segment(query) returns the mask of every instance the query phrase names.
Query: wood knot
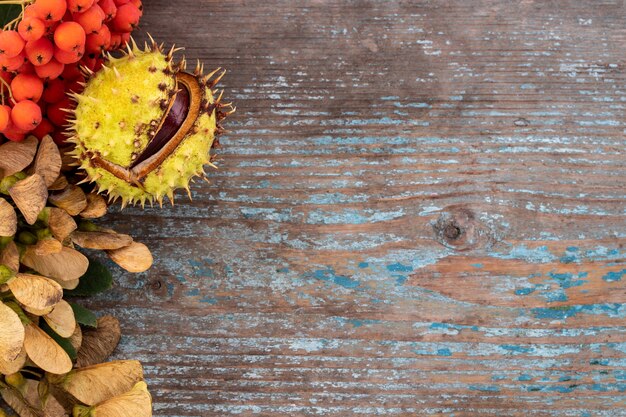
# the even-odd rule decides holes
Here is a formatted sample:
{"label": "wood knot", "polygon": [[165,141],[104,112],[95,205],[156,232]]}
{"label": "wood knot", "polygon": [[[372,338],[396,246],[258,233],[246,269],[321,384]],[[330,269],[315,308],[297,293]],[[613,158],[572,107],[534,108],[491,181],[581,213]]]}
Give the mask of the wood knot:
{"label": "wood knot", "polygon": [[477,218],[473,211],[464,207],[451,207],[442,213],[433,225],[433,229],[437,240],[445,246],[458,251],[465,251],[491,245],[494,240],[493,234],[490,228]]}

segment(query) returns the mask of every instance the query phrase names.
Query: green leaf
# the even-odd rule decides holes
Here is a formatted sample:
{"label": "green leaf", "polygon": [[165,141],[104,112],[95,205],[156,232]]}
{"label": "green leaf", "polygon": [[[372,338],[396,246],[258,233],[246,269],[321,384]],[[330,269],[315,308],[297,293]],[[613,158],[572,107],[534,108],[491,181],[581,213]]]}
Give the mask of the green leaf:
{"label": "green leaf", "polygon": [[3,4],[5,5],[0,4],[0,27],[4,27],[8,23],[18,17],[22,11],[22,7],[20,5],[8,4]]}
{"label": "green leaf", "polygon": [[71,296],[89,296],[103,292],[111,288],[113,283],[112,275],[105,265],[94,259],[90,258],[89,261],[89,266],[85,274],[80,278],[79,285],[73,290],[66,290],[64,294]]}
{"label": "green leaf", "polygon": [[69,338],[64,338],[60,336],[53,330],[49,326],[44,320],[40,320],[39,327],[47,334],[60,346],[64,349],[69,356],[72,361],[76,360],[77,356],[77,352],[71,343]]}
{"label": "green leaf", "polygon": [[94,328],[98,327],[97,326],[97,318],[95,314],[86,308],[80,305],[76,304],[70,301],[69,303],[73,310],[76,321],[80,324],[86,326]]}

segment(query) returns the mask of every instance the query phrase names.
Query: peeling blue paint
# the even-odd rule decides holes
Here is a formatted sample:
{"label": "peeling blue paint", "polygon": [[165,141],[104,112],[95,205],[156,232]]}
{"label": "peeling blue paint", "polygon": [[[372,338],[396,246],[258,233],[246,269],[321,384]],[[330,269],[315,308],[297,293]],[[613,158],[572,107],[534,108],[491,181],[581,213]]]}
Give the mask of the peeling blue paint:
{"label": "peeling blue paint", "polygon": [[500,392],[500,387],[491,385],[469,385],[469,389],[473,391],[488,392]]}
{"label": "peeling blue paint", "polygon": [[619,303],[607,303],[605,304],[582,305],[558,307],[536,308],[531,309],[531,313],[538,319],[545,319],[562,320],[571,317],[573,317],[580,313],[599,315],[606,315],[610,317],[626,317],[626,310],[623,304]]}
{"label": "peeling blue paint", "polygon": [[314,278],[314,279],[326,282],[331,282],[342,287],[349,289],[353,289],[359,287],[360,285],[359,281],[357,281],[349,277],[342,275],[337,275],[333,268],[327,268],[314,271],[310,273],[305,274],[305,278]]}
{"label": "peeling blue paint", "polygon": [[528,295],[534,292],[535,290],[535,288],[523,288],[515,290],[515,294],[518,295],[523,296]]}
{"label": "peeling blue paint", "polygon": [[527,347],[519,345],[502,344],[504,345],[500,345],[500,348],[510,352],[521,353],[530,353],[534,350],[533,349],[532,347]]}
{"label": "peeling blue paint", "polygon": [[609,272],[602,277],[603,280],[607,282],[612,282],[621,281],[622,277],[626,274],[626,269],[622,269],[621,271],[613,271]]}
{"label": "peeling blue paint", "polygon": [[396,262],[398,263],[391,264],[387,266],[387,270],[391,272],[411,272],[413,271],[413,267],[409,265],[403,265],[402,263]]}

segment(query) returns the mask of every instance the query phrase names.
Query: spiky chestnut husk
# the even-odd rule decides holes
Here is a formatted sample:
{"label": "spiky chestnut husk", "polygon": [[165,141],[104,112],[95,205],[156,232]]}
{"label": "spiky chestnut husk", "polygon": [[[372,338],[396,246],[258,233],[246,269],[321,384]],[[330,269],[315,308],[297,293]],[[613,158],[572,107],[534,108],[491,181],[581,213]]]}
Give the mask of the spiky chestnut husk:
{"label": "spiky chestnut husk", "polygon": [[174,47],[166,54],[154,42],[141,51],[133,41],[124,56],[117,58],[109,56],[102,69],[90,77],[82,94],[72,96],[77,103],[71,125],[72,135],[69,140],[75,145],[72,154],[86,174],[85,182],[96,182],[98,192],[106,192],[111,200],[121,200],[122,206],[129,204],[162,203],[166,195],[173,204],[175,189],[184,188],[190,196],[189,185],[194,176],[205,176],[204,165],[211,165],[211,149],[216,145],[216,135],[222,131],[219,121],[234,110],[230,105],[221,103],[221,94],[216,98],[213,88],[224,73],[217,70],[205,76],[199,62],[193,74],[185,72],[186,62],[184,58],[177,64],[173,64]]}

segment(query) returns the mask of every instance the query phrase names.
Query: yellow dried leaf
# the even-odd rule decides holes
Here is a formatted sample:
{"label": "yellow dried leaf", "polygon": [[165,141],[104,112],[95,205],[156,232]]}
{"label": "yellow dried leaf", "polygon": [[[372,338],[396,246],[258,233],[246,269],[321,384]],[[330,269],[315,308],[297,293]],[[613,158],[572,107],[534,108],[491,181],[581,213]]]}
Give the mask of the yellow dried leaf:
{"label": "yellow dried leaf", "polygon": [[1,302],[0,303],[0,360],[7,362],[14,361],[19,355],[23,345],[25,334],[24,327],[18,315],[9,307]]}
{"label": "yellow dried leaf", "polygon": [[63,246],[61,242],[54,238],[50,237],[49,238],[45,238],[38,241],[34,246],[34,250],[36,254],[41,256],[46,255],[58,253],[62,251]]}
{"label": "yellow dried leaf", "polygon": [[51,191],[60,191],[65,189],[69,184],[66,177],[63,175],[59,175],[58,177],[53,184],[52,184],[47,188]]}
{"label": "yellow dried leaf", "polygon": [[72,216],[76,216],[87,207],[87,202],[86,195],[80,187],[73,185],[68,185],[62,192],[55,192],[50,195],[48,199],[52,204],[66,211]]}
{"label": "yellow dried leaf", "polygon": [[23,345],[17,357],[13,360],[9,361],[5,361],[4,359],[0,358],[0,374],[6,375],[10,375],[15,373],[22,369],[25,365],[27,358]]}
{"label": "yellow dried leaf", "polygon": [[79,279],[75,279],[77,280],[63,281],[58,281],[61,286],[62,286],[64,290],[72,290],[76,288],[79,285],[80,281]]}
{"label": "yellow dried leaf", "polygon": [[26,326],[24,347],[29,358],[39,367],[45,371],[54,374],[64,374],[68,372],[72,369],[72,362],[65,350],[58,345],[55,341],[35,324],[32,323]]}
{"label": "yellow dried leaf", "polygon": [[138,361],[117,361],[99,364],[87,367],[75,369],[66,375],[57,377],[53,376],[48,378],[51,383],[57,385],[62,389],[70,394],[80,402],[87,405],[95,405],[117,396],[125,393],[132,389],[135,384],[143,380],[143,371],[141,365]]}
{"label": "yellow dried leaf", "polygon": [[[39,417],[65,417],[68,415],[55,397],[45,392],[45,388],[41,386],[39,382],[35,380],[22,378],[22,383],[13,389],[7,387],[7,391],[12,393],[10,394],[3,392],[3,397],[12,408],[19,413],[21,417],[33,415]],[[26,405],[27,410],[23,410]],[[11,394],[15,395],[14,398]]]}
{"label": "yellow dried leaf", "polygon": [[62,242],[75,230],[77,229],[77,225],[75,221],[65,210],[53,207],[49,207],[48,223],[48,227],[55,238]]}
{"label": "yellow dried leaf", "polygon": [[17,207],[23,215],[27,223],[31,225],[35,223],[39,214],[45,206],[48,195],[48,191],[44,180],[39,174],[34,174],[26,178],[17,182],[9,189],[9,193]]}
{"label": "yellow dried leaf", "polygon": [[71,240],[76,244],[84,248],[103,250],[113,250],[123,248],[131,244],[133,240],[131,236],[124,234],[100,232],[90,232],[76,231],[71,234]]}
{"label": "yellow dried leaf", "polygon": [[146,245],[138,242],[132,242],[129,246],[115,250],[107,251],[107,253],[113,261],[126,270],[134,273],[143,272],[151,267],[153,260],[152,254]]}
{"label": "yellow dried leaf", "polygon": [[82,331],[80,326],[76,324],[74,332],[70,338],[69,339],[69,340],[71,344],[77,352],[81,347],[82,343]]}
{"label": "yellow dried leaf", "polygon": [[84,330],[81,349],[78,352],[76,366],[80,368],[93,365],[104,362],[113,352],[119,343],[121,336],[121,331],[119,322],[114,316],[103,316],[97,320],[97,328],[92,330]]}
{"label": "yellow dried leaf", "polygon": [[100,194],[91,193],[87,195],[87,206],[80,214],[81,217],[91,219],[95,218],[99,218],[105,215],[107,211],[107,204],[105,200]]}
{"label": "yellow dried leaf", "polygon": [[21,417],[39,417],[31,407],[26,402],[23,397],[16,389],[10,388],[4,388],[0,390],[0,394],[3,400]]}
{"label": "yellow dried leaf", "polygon": [[47,186],[51,186],[56,180],[59,177],[62,163],[61,156],[58,148],[51,137],[48,135],[43,137],[39,145],[33,168],[34,172],[42,176]]}
{"label": "yellow dried leaf", "polygon": [[81,406],[79,405],[74,408],[73,417],[152,417],[152,401],[145,382],[141,381],[136,384],[130,391],[112,398],[92,407]]}
{"label": "yellow dried leaf", "polygon": [[7,142],[1,145],[0,146],[0,155],[3,155],[0,159],[0,169],[4,176],[10,176],[23,170],[31,164],[35,156],[37,148],[38,141],[34,136],[30,136],[21,142]]}
{"label": "yellow dried leaf", "polygon": [[85,274],[89,264],[88,259],[78,251],[68,247],[63,247],[61,251],[57,253],[42,256],[37,254],[32,247],[27,247],[22,257],[22,263],[43,275],[54,279],[60,282],[72,281],[78,279]]}
{"label": "yellow dried leaf", "polygon": [[16,234],[17,228],[17,215],[12,205],[4,199],[0,197],[0,236],[12,236]]}
{"label": "yellow dried leaf", "polygon": [[67,339],[73,335],[76,327],[76,322],[73,310],[69,303],[64,300],[60,300],[51,312],[43,317],[47,324],[60,336]]}
{"label": "yellow dried leaf", "polygon": [[19,273],[13,278],[7,284],[17,301],[30,311],[33,312],[51,311],[61,299],[63,294],[63,289],[58,283],[46,277],[37,275]]}
{"label": "yellow dried leaf", "polygon": [[12,240],[2,249],[0,249],[0,263],[10,268],[16,273],[19,269],[20,262],[19,255],[19,251],[16,244]]}

